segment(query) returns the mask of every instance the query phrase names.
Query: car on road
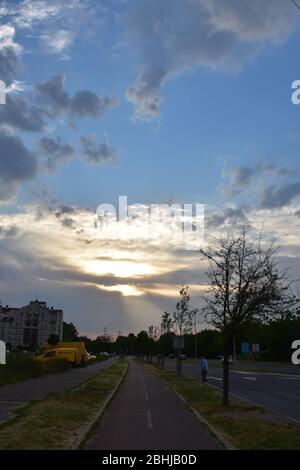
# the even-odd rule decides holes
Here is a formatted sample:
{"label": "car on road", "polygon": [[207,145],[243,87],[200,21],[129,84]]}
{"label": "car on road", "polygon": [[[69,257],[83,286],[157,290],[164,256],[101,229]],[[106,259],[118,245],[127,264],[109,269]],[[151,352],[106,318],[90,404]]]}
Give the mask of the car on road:
{"label": "car on road", "polygon": [[187,358],[185,354],[180,354],[180,356],[179,356],[181,360],[186,360],[186,358]]}

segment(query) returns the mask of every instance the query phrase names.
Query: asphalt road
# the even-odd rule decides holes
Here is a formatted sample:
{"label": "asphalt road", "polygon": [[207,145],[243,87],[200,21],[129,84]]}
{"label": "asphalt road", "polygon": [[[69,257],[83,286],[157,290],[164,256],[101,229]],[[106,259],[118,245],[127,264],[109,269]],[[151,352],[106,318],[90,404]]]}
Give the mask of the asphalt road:
{"label": "asphalt road", "polygon": [[209,431],[185,405],[174,392],[169,389],[162,380],[135,360],[130,360],[129,370],[120,389],[103,419],[91,438],[86,445],[85,449],[136,450],[154,450],[221,449],[220,445],[214,436],[213,437]]}
{"label": "asphalt road", "polygon": [[[274,372],[272,373],[237,371],[230,370],[230,390],[232,394],[241,398],[246,399],[258,404],[283,415],[293,420],[300,422],[300,375],[282,375],[282,372],[275,373],[276,367],[274,364]],[[208,382],[218,387],[222,387],[222,368],[209,366],[208,377]],[[191,376],[201,380],[200,365],[190,363],[183,361],[183,374]],[[175,360],[166,360],[165,365],[175,371]]]}
{"label": "asphalt road", "polygon": [[51,374],[41,377],[30,379],[15,383],[0,386],[0,423],[14,416],[14,410],[28,402],[40,400],[50,393],[62,393],[79,385],[97,374],[100,370],[108,368],[115,360],[113,357],[105,361],[100,362],[84,368],[75,368],[61,373]]}

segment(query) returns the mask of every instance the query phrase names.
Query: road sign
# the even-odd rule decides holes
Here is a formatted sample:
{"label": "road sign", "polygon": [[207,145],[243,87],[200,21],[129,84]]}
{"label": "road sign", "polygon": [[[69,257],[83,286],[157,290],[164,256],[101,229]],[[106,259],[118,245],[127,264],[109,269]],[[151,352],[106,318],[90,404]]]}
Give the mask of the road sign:
{"label": "road sign", "polygon": [[5,365],[6,363],[6,347],[5,342],[0,340],[0,364],[1,364]]}
{"label": "road sign", "polygon": [[173,339],[173,348],[176,349],[184,349],[184,337],[182,336],[175,336]]}
{"label": "road sign", "polygon": [[253,343],[252,346],[252,352],[258,352],[260,351],[260,347],[259,343]]}
{"label": "road sign", "polygon": [[241,345],[241,353],[244,354],[249,354],[249,343],[247,342],[242,342]]}

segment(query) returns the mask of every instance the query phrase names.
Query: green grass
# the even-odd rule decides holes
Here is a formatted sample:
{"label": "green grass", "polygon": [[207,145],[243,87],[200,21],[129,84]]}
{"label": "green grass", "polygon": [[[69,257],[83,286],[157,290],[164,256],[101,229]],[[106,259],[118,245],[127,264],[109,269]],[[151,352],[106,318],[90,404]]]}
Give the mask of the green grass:
{"label": "green grass", "polygon": [[228,407],[223,407],[222,400],[221,391],[207,385],[200,384],[197,380],[185,377],[177,377],[175,373],[167,369],[146,365],[149,367],[167,382],[170,387],[183,396],[186,401],[188,406],[198,411],[218,432],[222,434],[231,445],[239,449],[248,450],[285,449],[290,450],[295,449],[300,450],[300,425],[292,424],[265,410],[261,407],[237,400],[232,400]]}
{"label": "green grass", "polygon": [[[70,369],[71,365],[65,360],[58,359],[45,362],[38,362],[33,359],[33,354],[21,352],[14,352],[7,355],[7,365],[0,365],[0,386],[5,384],[17,382],[31,378],[34,378],[53,373],[60,373]],[[83,367],[91,365],[95,363],[104,361],[108,359],[107,355],[99,354],[96,358],[85,363]]]}
{"label": "green grass", "polygon": [[116,385],[121,377],[127,366],[127,360],[120,360],[109,368],[103,371],[79,388],[62,394],[51,394],[44,399],[38,402],[32,403],[16,411],[16,418],[0,426],[0,450],[35,450],[68,449],[74,438],[76,431],[87,422],[100,407],[108,395]]}
{"label": "green grass", "polygon": [[51,373],[63,372],[67,370],[71,367],[67,361],[59,359],[60,360],[53,360],[46,363],[40,363],[34,360],[32,355],[28,353],[18,352],[14,353],[10,353],[7,357],[7,365],[0,365],[0,385],[21,381],[29,378],[33,378],[45,375]]}

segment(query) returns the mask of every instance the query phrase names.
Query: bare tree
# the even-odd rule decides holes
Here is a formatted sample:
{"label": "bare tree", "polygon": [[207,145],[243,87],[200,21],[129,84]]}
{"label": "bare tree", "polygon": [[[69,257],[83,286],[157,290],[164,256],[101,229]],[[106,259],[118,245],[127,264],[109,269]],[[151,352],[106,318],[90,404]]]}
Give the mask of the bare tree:
{"label": "bare tree", "polygon": [[227,228],[225,235],[221,236],[213,241],[212,245],[205,249],[201,249],[201,253],[208,262],[209,266],[206,274],[208,281],[209,289],[203,296],[205,303],[204,310],[207,321],[216,327],[222,333],[224,342],[223,381],[223,402],[225,406],[229,403],[229,354],[234,335],[258,320],[264,322],[281,316],[284,311],[291,311],[296,305],[298,301],[291,288],[292,281],[288,280],[287,269],[280,269],[275,259],[275,255],[278,249],[273,244],[266,246],[263,242],[261,234],[254,239],[243,225],[236,234],[231,230]]}

